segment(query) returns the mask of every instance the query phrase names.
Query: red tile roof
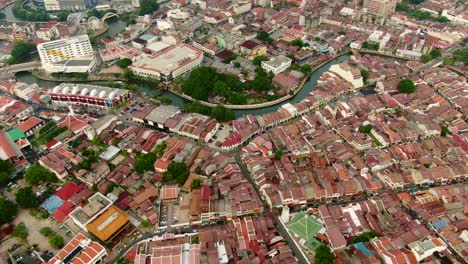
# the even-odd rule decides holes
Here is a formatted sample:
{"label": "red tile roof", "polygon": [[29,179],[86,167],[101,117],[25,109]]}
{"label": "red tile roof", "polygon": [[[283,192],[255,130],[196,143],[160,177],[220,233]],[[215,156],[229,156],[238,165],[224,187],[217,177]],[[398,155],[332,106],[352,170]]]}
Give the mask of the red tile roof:
{"label": "red tile roof", "polygon": [[69,182],[61,188],[55,192],[55,195],[59,197],[64,201],[69,199],[74,195],[79,192],[84,188],[84,185],[82,184],[77,184],[73,182]]}
{"label": "red tile roof", "polygon": [[30,130],[35,127],[41,123],[42,123],[42,120],[36,117],[32,117],[21,123],[16,127],[24,132],[26,132]]}

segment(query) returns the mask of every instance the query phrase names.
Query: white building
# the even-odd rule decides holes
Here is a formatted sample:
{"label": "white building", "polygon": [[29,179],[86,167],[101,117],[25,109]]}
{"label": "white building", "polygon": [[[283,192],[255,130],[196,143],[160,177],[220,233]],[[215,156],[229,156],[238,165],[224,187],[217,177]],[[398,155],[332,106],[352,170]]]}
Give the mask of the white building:
{"label": "white building", "polygon": [[107,255],[107,251],[102,245],[98,243],[93,241],[81,233],[79,233],[69,242],[51,259],[45,263],[49,264],[66,263],[76,263],[93,264],[102,262]]}
{"label": "white building", "polygon": [[70,11],[86,10],[87,6],[89,6],[90,2],[91,1],[83,0],[44,0],[44,5],[46,10],[49,11],[55,11],[72,10]]}
{"label": "white building", "polygon": [[188,19],[190,16],[191,15],[187,12],[182,11],[179,9],[175,9],[173,10],[169,10],[167,13],[167,17],[175,19]]}
{"label": "white building", "polygon": [[284,71],[290,67],[293,60],[283,55],[276,56],[278,57],[273,58],[268,61],[263,61],[261,64],[262,68],[267,72],[273,72],[275,75]]}
{"label": "white building", "polygon": [[196,68],[202,63],[203,57],[203,52],[190,45],[182,43],[165,49],[153,55],[148,55],[130,65],[129,67],[133,72],[135,74],[144,77],[159,79],[166,83],[170,83],[175,78],[180,75],[182,75]]}
{"label": "white building", "polygon": [[42,67],[48,72],[89,72],[95,67],[96,63],[94,53],[88,35],[80,35],[74,37],[66,38],[42,43],[37,46],[38,52],[41,59]]}
{"label": "white building", "polygon": [[30,84],[23,83],[19,82],[21,83],[17,83],[13,89],[14,93],[20,98],[24,100],[28,101],[30,96],[35,92],[39,90],[39,88],[37,84],[33,84],[29,85]]}
{"label": "white building", "polygon": [[443,240],[439,238],[428,237],[413,242],[408,244],[408,247],[416,258],[417,261],[420,262],[426,258],[433,255],[436,252],[442,252],[446,250],[447,249],[447,245]]}

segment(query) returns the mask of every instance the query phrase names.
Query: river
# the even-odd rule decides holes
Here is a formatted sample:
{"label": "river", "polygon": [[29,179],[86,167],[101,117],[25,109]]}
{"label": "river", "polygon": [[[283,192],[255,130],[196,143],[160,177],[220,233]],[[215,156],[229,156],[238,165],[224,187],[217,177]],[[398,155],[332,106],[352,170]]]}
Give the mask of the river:
{"label": "river", "polygon": [[[234,110],[235,114],[237,117],[248,114],[259,115],[266,113],[275,111],[285,103],[295,103],[299,102],[309,95],[316,84],[319,77],[333,65],[345,61],[350,55],[343,55],[327,63],[317,70],[313,72],[304,86],[294,97],[286,101],[273,106],[256,109],[242,110]],[[146,84],[139,84],[144,93],[150,96],[159,95],[168,97],[172,100],[172,104],[182,108],[186,100],[174,94]],[[19,81],[24,82],[29,84],[36,83],[41,87],[47,87],[49,88],[54,87],[59,84],[59,82],[45,81],[36,78],[29,72],[21,72],[16,74],[16,79]]]}
{"label": "river", "polygon": [[[284,102],[271,106],[257,109],[241,110],[234,110],[235,114],[237,117],[248,114],[259,115],[266,113],[275,111],[284,104],[289,103],[295,103],[299,102],[309,95],[316,84],[319,77],[333,65],[344,61],[351,55],[343,55],[329,62],[314,72],[313,72],[304,86],[294,97]],[[150,96],[159,95],[167,97],[172,100],[172,104],[182,108],[186,100],[170,92],[164,91],[146,84],[139,84],[144,93]],[[36,78],[29,72],[21,72],[16,74],[16,79],[19,81],[30,84],[35,83],[39,85],[39,87],[44,87],[53,88],[61,82],[45,81]],[[118,20],[110,20],[108,31],[100,36],[106,36],[113,37],[122,31],[127,25],[125,21],[117,19]],[[12,9],[13,5],[10,5],[1,10],[6,14],[6,21],[21,21],[21,19],[16,18],[13,14]]]}

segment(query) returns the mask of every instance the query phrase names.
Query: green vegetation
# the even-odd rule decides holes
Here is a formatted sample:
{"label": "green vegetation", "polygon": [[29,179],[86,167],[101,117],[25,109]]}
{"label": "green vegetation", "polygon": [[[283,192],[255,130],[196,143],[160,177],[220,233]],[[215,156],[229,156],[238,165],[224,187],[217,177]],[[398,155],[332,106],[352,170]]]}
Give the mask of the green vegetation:
{"label": "green vegetation", "polygon": [[80,169],[84,169],[90,171],[92,168],[92,164],[98,161],[99,160],[99,156],[100,154],[90,147],[91,148],[84,149],[81,153],[82,156],[86,158],[76,166]]}
{"label": "green vegetation", "polygon": [[352,238],[352,242],[353,244],[361,242],[368,242],[373,238],[378,237],[379,235],[376,231],[372,230],[371,231],[365,232],[362,234],[358,236]]}
{"label": "green vegetation", "polygon": [[453,53],[453,58],[455,62],[462,62],[466,65],[468,65],[468,47],[465,47],[465,48],[457,50]]}
{"label": "green vegetation", "polygon": [[[154,78],[142,77],[134,74],[131,69],[127,68],[125,68],[123,74],[125,78],[136,83],[143,82],[153,85],[159,85],[160,81],[159,80]],[[138,91],[139,92],[140,92],[139,88]],[[136,87],[138,88],[138,86]],[[123,89],[125,89],[124,87]]]}
{"label": "green vegetation", "polygon": [[63,247],[64,245],[64,241],[62,237],[63,236],[57,235],[59,234],[54,234],[54,235],[50,237],[49,241],[48,241],[51,246],[57,249],[59,249]]}
{"label": "green vegetation", "polygon": [[123,69],[126,68],[132,64],[132,61],[131,60],[127,58],[125,58],[118,60],[116,63],[116,65]]}
{"label": "green vegetation", "polygon": [[56,14],[58,19],[58,20],[63,22],[67,21],[69,15],[73,13],[74,12],[68,11],[62,11]]}
{"label": "green vegetation", "polygon": [[140,225],[144,228],[148,228],[152,226],[152,224],[147,220],[142,220],[140,223]]}
{"label": "green vegetation", "polygon": [[0,160],[0,188],[7,186],[10,180],[10,176],[11,174],[14,170],[14,168],[11,162],[9,161]]}
{"label": "green vegetation", "polygon": [[116,264],[130,264],[130,261],[124,258],[121,257],[116,260]]}
{"label": "green vegetation", "polygon": [[239,55],[235,53],[227,57],[222,61],[227,64],[231,62],[237,58],[238,56]]}
{"label": "green vegetation", "polygon": [[364,41],[362,45],[362,49],[364,49],[378,51],[380,47],[380,44],[379,43],[375,43]]}
{"label": "green vegetation", "polygon": [[401,93],[406,93],[408,94],[413,93],[415,92],[417,87],[415,85],[411,80],[407,79],[404,79],[400,81],[397,87],[398,91]]}
{"label": "green vegetation", "polygon": [[220,122],[224,122],[229,121],[235,119],[235,115],[233,110],[232,109],[228,109],[221,105],[217,105],[216,107],[212,108],[211,115],[214,118],[218,121]]}
{"label": "green vegetation", "polygon": [[164,105],[168,105],[172,103],[172,101],[169,97],[165,96],[157,96],[154,98],[160,102],[160,103]]}
{"label": "green vegetation", "polygon": [[274,74],[270,72],[269,74],[260,67],[257,67],[255,71],[256,73],[255,78],[245,84],[246,88],[250,90],[261,91],[268,91],[272,89],[273,87],[271,84]]}
{"label": "green vegetation", "polygon": [[235,68],[240,68],[241,66],[242,65],[238,62],[235,62],[234,65]]}
{"label": "green vegetation", "polygon": [[151,14],[159,9],[159,4],[157,1],[151,0],[141,0],[140,2],[140,6],[139,15],[142,16],[143,16],[147,14]]}
{"label": "green vegetation", "polygon": [[39,130],[36,135],[36,140],[37,144],[42,145],[46,144],[56,137],[60,134],[67,130],[67,128],[65,127],[60,127],[56,126],[56,124],[52,122],[50,122]]}
{"label": "green vegetation", "polygon": [[134,167],[135,171],[141,174],[145,172],[146,171],[154,171],[154,164],[157,159],[157,157],[155,153],[151,152],[149,153],[141,155],[142,154],[140,154],[135,157],[135,163]]}
{"label": "green vegetation", "polygon": [[443,137],[445,137],[450,134],[451,134],[451,132],[448,128],[447,126],[442,125],[441,127],[441,131],[440,135]]}
{"label": "green vegetation", "polygon": [[29,234],[27,227],[22,223],[21,223],[14,227],[12,234],[12,236],[16,237],[23,241],[27,241],[26,240]]}
{"label": "green vegetation", "polygon": [[440,49],[437,49],[437,48],[430,51],[429,54],[425,54],[421,56],[421,60],[426,63],[430,61],[440,57],[442,54],[440,50]]}
{"label": "green vegetation", "polygon": [[39,164],[38,163],[31,165],[25,172],[24,177],[27,182],[33,185],[36,185],[45,182],[57,182],[58,180],[54,173],[43,167]]}
{"label": "green vegetation", "polygon": [[275,151],[274,156],[276,160],[277,160],[281,159],[282,155],[283,157],[284,151],[280,149],[279,149]]}
{"label": "green vegetation", "polygon": [[184,163],[174,162],[172,162],[168,167],[167,171],[163,174],[163,182],[170,182],[174,180],[180,185],[184,184],[189,175],[189,171],[187,167]]}
{"label": "green vegetation", "polygon": [[445,23],[449,21],[446,17],[442,16],[440,12],[438,17],[433,16],[431,12],[419,10],[418,8],[414,6],[409,6],[412,5],[417,5],[423,2],[418,0],[419,1],[409,0],[411,1],[404,0],[403,2],[397,3],[396,8],[397,11],[406,13],[407,16],[420,20],[433,20],[440,23]]}
{"label": "green vegetation", "polygon": [[367,82],[369,75],[369,71],[363,69],[363,70],[360,71],[361,75],[362,79],[363,77],[363,82],[366,83],[367,83]]}
{"label": "green vegetation", "polygon": [[5,63],[10,65],[20,63],[25,61],[29,61],[32,59],[31,54],[32,52],[36,50],[36,46],[33,43],[21,41],[16,41],[13,48],[9,58],[5,61]]}
{"label": "green vegetation", "polygon": [[5,13],[1,12],[0,13],[0,20],[4,20],[6,17]]}
{"label": "green vegetation", "polygon": [[318,264],[334,264],[335,262],[335,257],[331,250],[328,246],[322,245],[316,250],[315,259],[315,263]]}
{"label": "green vegetation", "polygon": [[74,79],[85,80],[88,78],[89,74],[87,73],[67,73],[62,72],[58,73],[53,73],[50,75],[56,78],[65,79]]}
{"label": "green vegetation", "polygon": [[309,44],[304,42],[302,39],[295,39],[291,41],[290,44],[290,45],[299,47],[300,48],[309,46]]}
{"label": "green vegetation", "polygon": [[368,124],[368,125],[363,126],[359,128],[359,130],[361,133],[368,134],[370,133],[372,129],[372,125]]}
{"label": "green vegetation", "polygon": [[155,153],[158,157],[162,157],[164,154],[165,150],[167,146],[168,145],[164,142],[160,144],[159,144],[155,147],[155,151],[154,151]]}
{"label": "green vegetation", "polygon": [[252,61],[252,62],[255,66],[259,67],[261,66],[261,62],[264,61],[268,61],[268,57],[265,55],[259,55],[255,57]]}
{"label": "green vegetation", "polygon": [[201,186],[201,181],[198,179],[196,179],[192,181],[191,183],[191,187],[192,191],[194,189],[199,189]]}
{"label": "green vegetation", "polygon": [[11,222],[16,215],[17,211],[17,208],[15,204],[11,201],[6,199],[0,198],[0,213],[1,211],[0,218],[0,225],[6,224]]}
{"label": "green vegetation", "polygon": [[184,105],[184,110],[187,112],[203,114],[203,115],[210,116],[214,118],[218,121],[223,122],[229,121],[235,119],[235,115],[233,110],[232,109],[228,109],[221,105],[219,105],[213,108],[203,105],[200,102],[196,101],[194,102],[188,103]]}
{"label": "green vegetation", "polygon": [[37,198],[31,187],[26,187],[19,189],[15,194],[15,201],[18,205],[20,207],[24,209],[38,208],[39,204]]}
{"label": "green vegetation", "polygon": [[17,0],[14,5],[12,9],[13,13],[16,18],[19,18],[27,21],[31,21],[44,22],[49,20],[49,18],[48,14],[44,11],[35,10],[28,6],[22,7],[22,0]]}
{"label": "green vegetation", "polygon": [[194,98],[194,99],[206,101],[210,94],[222,96],[229,102],[233,104],[237,104],[246,103],[247,99],[242,97],[243,94],[244,84],[235,76],[227,74],[221,74],[216,72],[216,70],[210,67],[200,67],[192,71],[187,79],[182,84],[182,92]]}
{"label": "green vegetation", "polygon": [[259,31],[257,34],[257,38],[260,40],[270,43],[272,43],[274,41],[267,32],[263,31]]}
{"label": "green vegetation", "polygon": [[300,67],[300,71],[305,74],[310,73],[312,71],[312,67],[308,64],[304,64]]}
{"label": "green vegetation", "polygon": [[40,232],[43,236],[48,237],[56,233],[49,227],[44,227],[40,229]]}

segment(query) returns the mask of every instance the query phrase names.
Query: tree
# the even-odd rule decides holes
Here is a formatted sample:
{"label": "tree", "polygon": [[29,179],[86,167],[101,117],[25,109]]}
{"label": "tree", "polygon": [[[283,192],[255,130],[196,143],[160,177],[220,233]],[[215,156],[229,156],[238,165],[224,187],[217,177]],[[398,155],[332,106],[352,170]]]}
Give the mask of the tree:
{"label": "tree", "polygon": [[360,71],[361,75],[362,79],[363,77],[363,82],[366,83],[367,83],[367,82],[369,75],[369,71],[363,69],[363,70]]}
{"label": "tree", "polygon": [[300,48],[304,47],[308,45],[307,43],[304,43],[302,39],[295,39],[293,40],[289,43],[293,46],[296,46]]}
{"label": "tree", "polygon": [[49,227],[44,227],[40,229],[40,232],[43,236],[48,237],[56,233]]}
{"label": "tree", "polygon": [[301,72],[305,74],[309,73],[310,71],[311,73],[312,67],[308,64],[303,64],[300,68]]}
{"label": "tree", "polygon": [[21,208],[26,209],[37,208],[39,204],[37,200],[36,196],[32,189],[32,187],[26,187],[18,190],[15,195],[15,201]]}
{"label": "tree", "polygon": [[276,160],[277,160],[281,159],[282,155],[283,157],[284,151],[280,149],[279,149],[275,151],[274,156]]}
{"label": "tree", "polygon": [[235,68],[240,68],[241,66],[240,62],[235,62],[234,65]]}
{"label": "tree", "polygon": [[21,41],[16,41],[13,48],[9,58],[5,61],[8,64],[16,64],[30,59],[30,53],[36,50],[36,46],[33,43]]}
{"label": "tree", "polygon": [[140,173],[140,174],[146,171],[154,171],[154,163],[156,162],[157,158],[155,153],[149,152],[151,153],[149,153],[142,155],[137,155],[135,159],[135,163],[134,167],[136,172]]}
{"label": "tree", "polygon": [[316,250],[315,255],[315,263],[318,264],[334,264],[335,257],[328,246],[322,245]]}
{"label": "tree", "polygon": [[268,59],[269,58],[265,55],[258,55],[260,56],[256,56],[253,60],[252,63],[256,66],[261,66],[261,62],[263,61],[267,61]]}
{"label": "tree", "polygon": [[443,137],[445,137],[450,134],[451,134],[451,132],[448,128],[447,126],[441,126],[441,131],[440,135]]}
{"label": "tree", "polygon": [[191,183],[191,187],[192,191],[194,189],[199,189],[201,186],[201,181],[198,179],[196,179],[192,181]]}
{"label": "tree", "polygon": [[421,61],[425,63],[426,63],[432,60],[433,58],[428,54],[423,54],[421,57]]}
{"label": "tree", "polygon": [[0,198],[0,225],[6,224],[11,222],[14,217],[15,217],[17,212],[17,208],[15,204],[11,201],[6,199]]}
{"label": "tree", "polygon": [[235,119],[235,115],[233,110],[232,109],[228,109],[221,105],[217,105],[216,107],[212,108],[211,116],[217,120],[217,121],[224,122],[229,121]]}
{"label": "tree", "polygon": [[27,227],[22,223],[21,223],[14,227],[12,234],[12,236],[19,238],[21,240],[25,241],[27,238],[29,233]]}
{"label": "tree", "polygon": [[127,58],[122,58],[124,59],[121,59],[116,62],[117,66],[119,66],[119,67],[124,69],[126,68],[132,64],[132,61],[131,60]]}
{"label": "tree", "polygon": [[434,59],[439,58],[442,54],[440,49],[437,48],[430,51],[431,58],[432,57]]}
{"label": "tree", "polygon": [[29,183],[33,185],[36,185],[43,182],[57,182],[57,178],[54,173],[43,167],[39,164],[38,163],[31,165],[26,171],[24,175],[25,180]]}
{"label": "tree", "polygon": [[143,228],[148,228],[152,226],[152,224],[147,220],[142,220],[140,223]]}
{"label": "tree", "polygon": [[368,124],[368,125],[363,126],[359,128],[359,130],[361,133],[368,134],[370,133],[372,129],[372,125]]}
{"label": "tree", "polygon": [[62,237],[63,236],[57,235],[59,234],[54,234],[49,240],[49,244],[53,247],[57,249],[59,249],[63,247],[64,245],[64,241]]}
{"label": "tree", "polygon": [[70,11],[62,11],[58,13],[57,16],[58,20],[63,22],[66,21],[67,21],[68,17],[72,12]]}
{"label": "tree", "polygon": [[408,94],[413,93],[416,91],[416,87],[414,83],[410,80],[408,79],[404,79],[400,81],[397,87],[398,91],[401,93],[406,93]]}
{"label": "tree", "polygon": [[167,145],[164,141],[163,143],[159,144],[155,147],[155,151],[154,151],[158,157],[162,157],[164,154],[165,148],[166,150]]}
{"label": "tree", "polygon": [[365,232],[362,234],[358,236],[352,238],[352,243],[354,244],[360,242],[368,242],[373,238],[378,237],[379,235],[376,231],[372,230],[371,231]]}
{"label": "tree", "polygon": [[189,171],[187,167],[184,163],[174,162],[172,162],[168,167],[167,171],[163,174],[163,181],[165,182],[169,182],[175,180],[179,185],[183,185],[188,177],[189,175]]}
{"label": "tree", "polygon": [[456,61],[462,62],[466,65],[468,65],[468,47],[465,48],[457,50],[453,53],[453,59]]}
{"label": "tree", "polygon": [[5,13],[1,12],[0,13],[0,20],[2,20],[6,18],[6,17]]}
{"label": "tree", "polygon": [[157,1],[155,0],[140,0],[140,6],[139,15],[142,16],[146,15],[147,14],[151,14],[157,10],[159,9],[159,5]]}
{"label": "tree", "polygon": [[0,188],[4,187],[8,184],[10,180],[10,176],[14,169],[14,168],[11,162],[2,160],[0,160]]}
{"label": "tree", "polygon": [[274,41],[267,32],[263,31],[259,31],[257,34],[257,38],[260,40],[270,43],[272,43]]}

